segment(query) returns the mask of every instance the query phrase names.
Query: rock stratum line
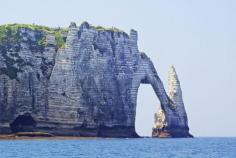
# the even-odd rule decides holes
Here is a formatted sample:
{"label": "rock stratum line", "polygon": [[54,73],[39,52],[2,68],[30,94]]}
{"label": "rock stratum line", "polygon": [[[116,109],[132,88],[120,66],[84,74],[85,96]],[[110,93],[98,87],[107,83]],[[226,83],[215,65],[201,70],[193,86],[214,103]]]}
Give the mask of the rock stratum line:
{"label": "rock stratum line", "polygon": [[115,28],[109,29],[92,26],[85,21],[78,28],[74,22],[70,24],[69,28],[50,28],[42,26],[17,24],[5,25],[0,26],[0,134],[5,134],[17,132],[46,132],[54,135],[73,136],[120,137],[139,137],[135,131],[135,123],[137,92],[140,84],[151,84],[156,94],[160,101],[165,117],[165,125],[161,128],[172,137],[190,137],[187,118],[183,103],[179,100],[174,101],[168,96],[152,62],[145,53],[141,53],[138,49],[137,43],[138,37],[137,31],[131,30],[129,35]]}

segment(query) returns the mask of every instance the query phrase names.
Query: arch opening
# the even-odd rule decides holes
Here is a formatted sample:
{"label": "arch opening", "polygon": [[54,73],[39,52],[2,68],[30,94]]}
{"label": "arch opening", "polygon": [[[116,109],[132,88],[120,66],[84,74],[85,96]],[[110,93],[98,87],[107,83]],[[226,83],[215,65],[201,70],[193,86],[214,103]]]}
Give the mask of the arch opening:
{"label": "arch opening", "polygon": [[154,115],[156,111],[160,108],[160,102],[153,89],[151,85],[149,84],[140,84],[139,88],[138,89],[137,99],[136,108],[135,127],[136,133],[140,136],[151,136],[152,134],[152,129],[154,125]]}
{"label": "arch opening", "polygon": [[29,113],[25,113],[27,114],[17,116],[16,118],[10,125],[12,132],[16,133],[17,132],[33,132],[36,126],[36,122],[33,118]]}

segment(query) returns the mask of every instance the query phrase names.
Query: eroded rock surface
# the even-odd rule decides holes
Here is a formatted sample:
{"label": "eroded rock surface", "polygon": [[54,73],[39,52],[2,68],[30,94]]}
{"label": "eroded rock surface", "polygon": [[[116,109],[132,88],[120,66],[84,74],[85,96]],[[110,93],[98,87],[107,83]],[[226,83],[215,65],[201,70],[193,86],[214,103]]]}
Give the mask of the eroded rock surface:
{"label": "eroded rock surface", "polygon": [[[106,29],[92,26],[85,21],[79,28],[72,22],[69,28],[63,29],[59,28],[55,29],[43,27],[27,26],[14,27],[4,28],[10,26],[0,26],[0,34],[5,30],[4,36],[0,36],[0,133],[11,133],[13,128],[19,130],[16,132],[28,131],[46,132],[57,135],[97,136],[106,137],[137,137],[135,130],[135,119],[137,94],[140,84],[151,84],[155,92],[161,103],[161,107],[165,114],[165,120],[166,124],[165,129],[171,131],[177,129],[181,132],[187,128],[187,122],[178,119],[183,114],[175,108],[179,106],[171,102],[155,69],[152,62],[145,54],[140,52],[137,45],[138,36],[137,31],[131,30],[129,35],[124,32],[114,28],[110,29]],[[26,116],[31,118],[33,124],[26,120]]]}
{"label": "eroded rock surface", "polygon": [[173,103],[171,107],[172,108],[176,118],[175,119],[178,125],[179,126],[174,126],[170,128],[167,126],[169,126],[167,121],[165,121],[169,118],[164,115],[166,115],[162,108],[162,107],[154,114],[155,122],[153,129],[152,136],[155,137],[192,137],[191,133],[190,135],[189,133],[188,120],[182,97],[182,92],[177,74],[174,67],[172,66],[171,66],[169,71],[168,82],[168,95],[170,99]]}

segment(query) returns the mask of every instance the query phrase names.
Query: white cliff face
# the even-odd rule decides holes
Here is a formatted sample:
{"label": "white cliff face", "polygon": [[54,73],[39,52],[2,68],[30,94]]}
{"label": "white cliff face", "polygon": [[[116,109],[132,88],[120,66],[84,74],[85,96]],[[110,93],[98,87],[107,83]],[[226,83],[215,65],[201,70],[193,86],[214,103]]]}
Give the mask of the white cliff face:
{"label": "white cliff face", "polygon": [[164,112],[160,107],[157,112],[156,112],[154,116],[154,120],[155,124],[154,123],[154,128],[162,129],[166,126],[165,123],[165,116]]}
{"label": "white cliff face", "polygon": [[174,107],[178,113],[180,117],[179,123],[183,125],[181,126],[188,126],[188,121],[186,111],[185,109],[183,100],[182,95],[182,91],[180,86],[180,82],[179,80],[175,69],[174,66],[171,66],[169,71],[168,82],[168,94],[169,98],[173,101],[174,105]]}
{"label": "white cliff face", "polygon": [[[20,31],[19,39],[22,41],[15,40],[13,43],[0,43],[0,129],[0,133],[4,133],[7,128],[10,132],[10,124],[14,121],[15,131],[20,130],[23,125],[15,122],[16,118],[24,115],[32,117],[36,122],[32,127],[36,131],[42,131],[60,135],[104,136],[107,137],[136,137],[135,126],[136,102],[138,89],[141,84],[151,84],[155,92],[161,103],[165,122],[161,127],[169,131],[173,131],[176,126],[181,131],[181,129],[186,130],[183,122],[184,114],[180,107],[178,99],[173,99],[173,104],[168,96],[152,62],[145,53],[139,52],[137,44],[138,36],[137,31],[131,30],[129,35],[124,32],[114,29],[96,28],[85,22],[78,28],[75,23],[71,23],[67,31],[61,32],[65,41],[65,46],[58,49],[62,39],[58,41],[58,36],[54,30],[28,30]],[[46,39],[44,46],[39,44]]]}
{"label": "white cliff face", "polygon": [[[188,132],[189,128],[188,127],[188,121],[187,116],[184,105],[182,95],[182,91],[180,86],[180,82],[178,78],[177,74],[174,67],[172,66],[171,66],[169,71],[168,80],[168,96],[170,100],[171,100],[173,104],[169,104],[171,105],[171,109],[177,114],[174,118],[175,122],[178,122],[178,127],[176,127],[177,133],[176,135],[180,137],[191,137],[191,136]],[[170,133],[170,136],[174,136],[175,135],[164,128],[168,127],[168,123],[165,116],[166,115],[162,109],[161,107],[155,114],[155,121],[153,129],[153,136],[156,137],[161,137],[161,134],[165,133]],[[182,131],[181,130],[181,128],[184,132],[181,134],[178,130]],[[175,130],[174,128],[173,131]],[[168,135],[169,138],[169,134]]]}
{"label": "white cliff face", "polygon": [[179,106],[179,104],[183,104],[182,96],[182,92],[180,87],[180,83],[174,67],[172,66],[171,66],[169,71],[168,82],[168,90],[167,92],[169,97],[173,102],[174,100],[173,108],[176,108],[178,103]]}

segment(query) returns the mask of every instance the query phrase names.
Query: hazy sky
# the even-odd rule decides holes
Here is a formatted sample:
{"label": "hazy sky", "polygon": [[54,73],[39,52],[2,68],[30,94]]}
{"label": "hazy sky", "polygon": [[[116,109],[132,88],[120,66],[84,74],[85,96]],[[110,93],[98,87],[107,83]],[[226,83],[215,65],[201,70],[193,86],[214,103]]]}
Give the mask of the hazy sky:
{"label": "hazy sky", "polygon": [[[51,26],[68,26],[71,20],[79,24],[85,20],[94,25],[101,25],[107,27],[115,26],[127,32],[132,28],[137,30],[139,34],[139,50],[147,53],[154,63],[157,70],[165,86],[167,85],[167,77],[169,66],[174,65],[178,73],[182,88],[185,105],[189,119],[189,124],[191,133],[196,136],[236,136],[236,65],[236,0],[115,0],[29,0],[0,0],[0,24],[11,23],[33,23]],[[136,128],[138,133],[142,135],[150,135],[153,122],[153,115],[160,104],[150,85],[143,85],[139,88],[138,99],[138,103]]]}

